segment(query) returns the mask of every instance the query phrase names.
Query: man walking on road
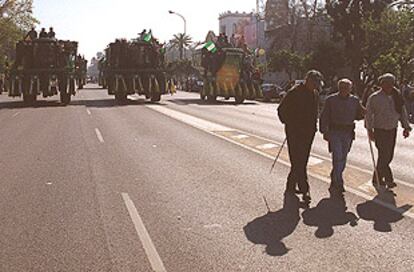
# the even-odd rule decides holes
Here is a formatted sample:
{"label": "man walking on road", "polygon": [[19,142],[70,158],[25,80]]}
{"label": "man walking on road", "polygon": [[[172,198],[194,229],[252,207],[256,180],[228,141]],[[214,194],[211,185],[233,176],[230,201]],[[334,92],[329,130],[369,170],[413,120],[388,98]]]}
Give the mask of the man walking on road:
{"label": "man walking on road", "polygon": [[338,82],[338,88],[339,92],[328,97],[320,118],[320,131],[323,135],[325,140],[329,142],[329,150],[332,154],[333,168],[331,174],[331,183],[330,192],[334,195],[341,195],[345,192],[344,187],[343,173],[346,166],[347,157],[352,145],[352,143],[355,138],[355,125],[354,121],[363,119],[365,110],[357,97],[351,94],[353,83],[348,79],[343,79]]}
{"label": "man walking on road", "polygon": [[[295,86],[290,90],[282,101],[278,109],[278,114],[281,121],[285,126],[290,159],[291,163],[291,170],[287,182],[286,193],[299,193],[303,195],[303,201],[308,204],[311,200],[307,174],[307,166],[314,137],[317,130],[318,104],[319,97],[318,90],[322,84],[322,73],[311,69],[306,75],[305,82]],[[299,191],[296,191],[296,186],[298,186]]]}
{"label": "man walking on road", "polygon": [[400,121],[404,129],[403,134],[405,138],[409,137],[411,129],[408,118],[408,115],[404,105],[404,100],[400,92],[394,87],[396,80],[395,76],[391,74],[385,74],[378,79],[381,89],[370,96],[367,105],[367,112],[365,120],[365,124],[367,129],[370,140],[375,142],[378,152],[377,172],[379,180],[376,180],[376,174],[374,174],[373,184],[385,185],[389,188],[393,188],[397,186],[394,180],[390,164],[393,159],[396,142],[398,122]]}

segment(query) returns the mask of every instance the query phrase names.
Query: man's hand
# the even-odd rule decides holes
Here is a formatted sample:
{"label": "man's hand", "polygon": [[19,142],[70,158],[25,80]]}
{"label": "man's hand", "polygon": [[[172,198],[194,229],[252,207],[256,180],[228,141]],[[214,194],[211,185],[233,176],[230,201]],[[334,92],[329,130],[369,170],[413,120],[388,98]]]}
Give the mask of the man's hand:
{"label": "man's hand", "polygon": [[375,141],[375,137],[374,132],[373,130],[368,130],[368,136],[370,140],[371,141]]}
{"label": "man's hand", "polygon": [[404,138],[408,138],[410,135],[410,130],[406,129],[403,131],[403,134]]}

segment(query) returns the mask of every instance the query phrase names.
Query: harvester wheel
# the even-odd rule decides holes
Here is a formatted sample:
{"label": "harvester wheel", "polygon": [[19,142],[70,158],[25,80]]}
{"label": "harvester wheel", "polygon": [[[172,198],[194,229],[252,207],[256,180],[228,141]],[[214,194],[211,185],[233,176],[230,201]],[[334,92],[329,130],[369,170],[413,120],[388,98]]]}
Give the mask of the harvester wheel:
{"label": "harvester wheel", "polygon": [[242,96],[236,96],[235,99],[235,103],[238,104],[242,104],[244,102],[245,98]]}
{"label": "harvester wheel", "polygon": [[210,102],[216,102],[217,98],[217,96],[211,95],[207,95],[207,101]]}
{"label": "harvester wheel", "polygon": [[24,92],[23,96],[23,100],[24,104],[29,105],[33,105],[36,100],[36,95],[29,94],[25,94]]}
{"label": "harvester wheel", "polygon": [[115,100],[118,102],[126,102],[127,100],[127,94],[123,93],[116,93],[115,96]]}
{"label": "harvester wheel", "polygon": [[151,102],[159,102],[161,99],[161,94],[159,93],[153,93],[151,97]]}
{"label": "harvester wheel", "polygon": [[71,100],[71,96],[70,93],[64,92],[60,92],[60,98],[61,102],[63,105],[67,105],[69,104]]}

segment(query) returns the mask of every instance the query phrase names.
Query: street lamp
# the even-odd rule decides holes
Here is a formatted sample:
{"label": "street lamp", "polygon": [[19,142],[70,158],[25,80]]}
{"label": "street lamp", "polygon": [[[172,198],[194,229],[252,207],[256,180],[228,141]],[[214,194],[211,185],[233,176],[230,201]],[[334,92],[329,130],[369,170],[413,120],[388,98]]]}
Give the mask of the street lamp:
{"label": "street lamp", "polygon": [[173,14],[179,16],[184,22],[184,35],[186,35],[187,24],[186,20],[184,16],[176,12],[169,10],[169,12],[168,10],[169,14]]}

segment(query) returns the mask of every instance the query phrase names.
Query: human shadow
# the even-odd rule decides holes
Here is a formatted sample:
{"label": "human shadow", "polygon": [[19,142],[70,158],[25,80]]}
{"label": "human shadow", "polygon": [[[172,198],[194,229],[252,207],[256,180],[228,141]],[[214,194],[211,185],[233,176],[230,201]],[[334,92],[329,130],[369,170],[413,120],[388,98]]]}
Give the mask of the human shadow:
{"label": "human shadow", "polygon": [[[360,218],[365,220],[374,222],[374,230],[381,232],[392,232],[392,224],[400,221],[404,218],[403,213],[409,210],[414,206],[410,205],[405,205],[397,208],[395,196],[396,196],[393,191],[382,188],[376,188],[377,192],[377,195],[374,199],[358,205],[357,208],[357,212]],[[378,204],[380,203],[385,204],[385,205]]]}
{"label": "human shadow", "polygon": [[266,253],[271,256],[282,256],[287,254],[290,250],[284,243],[282,240],[292,234],[296,228],[300,220],[299,212],[300,204],[299,200],[296,196],[286,195],[284,201],[283,208],[275,212],[270,212],[263,216],[257,218],[247,224],[243,229],[248,240],[255,244],[266,245]]}
{"label": "human shadow", "polygon": [[349,224],[353,227],[357,226],[358,222],[357,216],[353,213],[348,211],[345,200],[343,196],[333,196],[321,200],[316,207],[304,211],[302,215],[303,219],[305,225],[317,227],[315,234],[316,237],[322,239],[331,237],[334,233],[334,226],[343,226]]}

